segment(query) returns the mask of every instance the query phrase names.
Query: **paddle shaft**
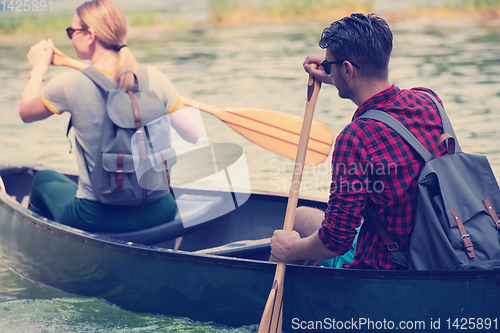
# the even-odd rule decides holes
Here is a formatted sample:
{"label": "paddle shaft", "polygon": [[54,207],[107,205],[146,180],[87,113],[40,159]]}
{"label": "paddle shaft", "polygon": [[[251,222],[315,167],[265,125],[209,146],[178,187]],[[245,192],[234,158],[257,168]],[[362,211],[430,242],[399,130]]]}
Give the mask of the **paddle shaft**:
{"label": "paddle shaft", "polygon": [[[222,109],[181,96],[181,100],[185,105],[195,107],[218,118],[229,126],[238,133],[258,145],[266,149],[288,158],[292,159],[296,158],[301,128],[303,121],[302,117],[297,116],[282,112],[262,109],[234,108]],[[312,122],[312,131],[309,142],[307,146],[307,153],[305,163],[315,165],[322,163],[328,157],[333,141],[333,135],[326,125],[316,122]],[[60,50],[54,47],[53,65],[66,66],[78,69],[83,69],[90,65],[64,55]]]}
{"label": "paddle shaft", "polygon": [[0,192],[2,192],[6,193],[6,191],[4,183],[0,175]]}
{"label": "paddle shaft", "polygon": [[[313,116],[315,106],[321,85],[321,82],[310,75],[308,85],[308,90],[306,107],[294,169],[283,229],[289,231],[293,229],[295,215],[300,189],[303,170]],[[272,289],[268,298],[259,327],[258,333],[281,333],[282,329],[283,292],[286,263],[279,261],[277,265]]]}

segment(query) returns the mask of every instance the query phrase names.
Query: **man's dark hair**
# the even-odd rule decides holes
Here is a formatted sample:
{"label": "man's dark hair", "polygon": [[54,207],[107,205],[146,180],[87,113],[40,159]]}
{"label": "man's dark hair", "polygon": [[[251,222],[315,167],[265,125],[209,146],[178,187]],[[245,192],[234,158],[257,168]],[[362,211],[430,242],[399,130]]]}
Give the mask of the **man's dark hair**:
{"label": "man's dark hair", "polygon": [[388,76],[388,66],[393,44],[393,35],[386,21],[382,18],[370,13],[367,17],[363,14],[353,14],[349,17],[346,17],[333,23],[323,31],[319,46],[324,49],[327,48],[334,57],[336,61],[343,60],[348,60],[353,62],[361,68],[362,75],[371,78],[383,78]]}

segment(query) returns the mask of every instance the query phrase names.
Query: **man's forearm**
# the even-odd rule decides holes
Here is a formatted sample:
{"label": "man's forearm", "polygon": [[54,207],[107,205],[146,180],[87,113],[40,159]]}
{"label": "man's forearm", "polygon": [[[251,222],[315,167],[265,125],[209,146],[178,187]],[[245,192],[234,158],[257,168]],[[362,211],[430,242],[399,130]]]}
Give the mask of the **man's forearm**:
{"label": "man's forearm", "polygon": [[305,260],[313,260],[313,261],[330,259],[336,256],[336,254],[326,248],[316,232],[309,236],[304,238],[300,238],[299,234],[295,231],[276,230],[271,240],[271,253],[273,257],[280,261]]}
{"label": "man's forearm", "polygon": [[292,253],[295,258],[294,260],[314,260],[314,261],[331,259],[338,255],[326,248],[316,232],[308,237],[299,239],[295,244],[292,250]]}

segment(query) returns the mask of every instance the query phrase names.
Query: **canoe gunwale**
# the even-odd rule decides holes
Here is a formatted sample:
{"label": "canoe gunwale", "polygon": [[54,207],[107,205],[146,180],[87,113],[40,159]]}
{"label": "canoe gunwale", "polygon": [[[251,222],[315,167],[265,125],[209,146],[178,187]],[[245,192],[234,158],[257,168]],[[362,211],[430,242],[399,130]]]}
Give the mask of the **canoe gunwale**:
{"label": "canoe gunwale", "polygon": [[[29,210],[7,194],[0,192],[0,209],[7,209],[35,227],[42,229],[51,234],[84,243],[90,246],[136,255],[197,263],[212,264],[273,272],[276,264],[263,261],[210,254],[197,253],[127,242],[84,231],[49,220]],[[329,276],[328,277],[364,279],[366,278],[380,280],[471,280],[492,279],[500,281],[500,269],[496,270],[439,271],[393,271],[371,270],[341,269],[293,265],[289,264],[287,268],[292,274]],[[20,165],[0,162],[0,174],[5,175],[24,172],[35,171],[43,169],[40,164]],[[250,195],[256,200],[269,201],[286,200],[286,195],[281,193],[255,192]],[[313,198],[301,197],[307,204],[315,202]],[[74,176],[70,171],[69,176]]]}
{"label": "canoe gunwale", "polygon": [[[84,231],[52,221],[37,214],[20,205],[6,194],[0,192],[0,206],[7,208],[14,214],[16,214],[34,226],[52,234],[84,243],[88,245],[115,251],[129,253],[135,255],[160,258],[167,258],[171,260],[188,261],[196,263],[203,263],[270,271],[275,270],[275,264],[262,261],[229,257],[217,255],[196,253],[169,249],[127,242],[113,239]],[[382,280],[446,280],[495,279],[500,281],[500,269],[496,270],[441,271],[386,271],[370,270],[340,269],[320,267],[304,266],[289,264],[287,270],[293,274],[324,276],[342,278],[364,278]]]}
{"label": "canoe gunwale", "polygon": [[228,257],[209,254],[197,254],[190,252],[170,249],[128,242],[99,235],[71,227],[48,219],[22,206],[14,200],[4,193],[0,193],[0,207],[7,207],[14,214],[18,215],[24,220],[31,223],[34,227],[39,228],[49,233],[72,240],[84,243],[88,245],[115,251],[150,257],[163,258],[168,258],[169,260],[190,261],[198,263],[205,263],[236,267],[252,268],[261,269],[265,266],[269,268],[265,270],[273,271],[275,264],[273,263],[254,260]]}

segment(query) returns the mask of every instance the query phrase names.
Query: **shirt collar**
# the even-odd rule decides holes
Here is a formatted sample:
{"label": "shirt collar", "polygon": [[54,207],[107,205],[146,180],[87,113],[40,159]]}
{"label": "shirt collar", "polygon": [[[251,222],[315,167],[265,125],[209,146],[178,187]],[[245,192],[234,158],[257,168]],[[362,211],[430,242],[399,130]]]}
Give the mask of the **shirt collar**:
{"label": "shirt collar", "polygon": [[375,108],[375,106],[385,102],[396,96],[400,92],[400,88],[393,84],[391,87],[378,93],[367,100],[361,105],[358,108],[354,114],[352,120],[353,121],[359,117],[365,112],[371,109]]}
{"label": "shirt collar", "polygon": [[110,76],[114,76],[114,72],[113,71],[109,71],[101,69],[96,67],[96,69],[105,75]]}

